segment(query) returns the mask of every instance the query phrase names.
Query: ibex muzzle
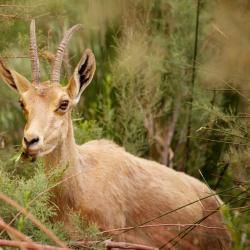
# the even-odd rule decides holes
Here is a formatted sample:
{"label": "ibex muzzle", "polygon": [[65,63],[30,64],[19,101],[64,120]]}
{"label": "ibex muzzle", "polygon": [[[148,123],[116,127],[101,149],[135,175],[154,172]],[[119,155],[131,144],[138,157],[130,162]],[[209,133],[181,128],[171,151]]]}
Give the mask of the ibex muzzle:
{"label": "ibex muzzle", "polygon": [[15,71],[6,67],[4,63],[0,60],[0,72],[4,81],[10,86],[18,91],[21,97],[20,103],[26,117],[27,121],[24,131],[22,144],[25,156],[30,156],[34,159],[38,156],[43,156],[51,152],[65,136],[71,109],[79,101],[82,91],[88,86],[92,79],[96,68],[95,57],[90,49],[86,49],[66,87],[60,86],[60,71],[62,64],[64,52],[67,45],[73,33],[81,28],[81,25],[76,25],[67,31],[58,48],[53,66],[50,80],[40,84],[40,75],[38,54],[36,42],[35,29],[35,22],[33,19],[30,26],[30,54],[32,66],[32,82],[30,82],[24,77]]}

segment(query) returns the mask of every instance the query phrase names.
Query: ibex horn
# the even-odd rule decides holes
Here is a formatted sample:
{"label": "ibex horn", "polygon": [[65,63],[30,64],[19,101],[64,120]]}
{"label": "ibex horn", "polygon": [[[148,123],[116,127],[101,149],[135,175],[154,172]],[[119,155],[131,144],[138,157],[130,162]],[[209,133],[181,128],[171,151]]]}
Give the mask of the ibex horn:
{"label": "ibex horn", "polygon": [[83,26],[80,24],[76,24],[78,25],[75,25],[66,32],[58,48],[53,66],[51,78],[51,81],[55,83],[59,83],[60,79],[60,72],[64,55],[65,48],[66,48],[72,35],[74,32],[79,30]]}
{"label": "ibex horn", "polygon": [[39,83],[40,79],[40,76],[39,61],[37,47],[36,40],[35,25],[35,21],[33,18],[30,25],[30,53],[32,68],[32,81],[35,83]]}

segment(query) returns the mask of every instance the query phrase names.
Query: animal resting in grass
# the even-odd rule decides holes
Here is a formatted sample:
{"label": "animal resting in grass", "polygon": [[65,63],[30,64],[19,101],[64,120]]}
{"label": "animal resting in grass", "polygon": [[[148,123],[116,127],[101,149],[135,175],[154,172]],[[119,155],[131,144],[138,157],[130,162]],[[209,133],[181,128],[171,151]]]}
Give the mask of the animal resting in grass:
{"label": "animal resting in grass", "polygon": [[[24,153],[33,158],[42,157],[47,171],[57,167],[68,166],[62,178],[70,177],[61,186],[60,190],[56,190],[55,201],[58,207],[58,218],[64,222],[66,227],[69,231],[73,230],[68,211],[77,211],[91,223],[96,223],[100,230],[109,230],[134,226],[153,219],[149,224],[121,233],[113,232],[113,240],[144,244],[156,247],[160,247],[169,241],[173,244],[176,239],[183,249],[230,249],[230,238],[218,209],[221,204],[217,196],[212,196],[213,192],[202,182],[184,173],[176,171],[153,161],[143,159],[126,152],[123,148],[108,140],[93,140],[79,146],[75,142],[71,114],[72,109],[78,102],[82,93],[92,80],[96,67],[95,57],[90,49],[85,50],[67,85],[63,87],[60,83],[60,70],[65,49],[74,31],[80,30],[81,25],[75,25],[65,33],[64,37],[58,48],[52,69],[51,80],[41,83],[40,81],[39,64],[35,33],[35,23],[33,19],[30,26],[30,53],[32,65],[32,82],[6,65],[0,59],[0,74],[3,80],[20,94],[20,102],[27,120],[24,130],[22,145]],[[199,223],[201,219],[202,226],[197,226],[181,240],[176,236],[187,227],[156,225],[161,224],[190,224]],[[148,226],[152,223],[156,226]],[[160,215],[169,212],[164,216]],[[172,245],[168,244],[167,248]]]}

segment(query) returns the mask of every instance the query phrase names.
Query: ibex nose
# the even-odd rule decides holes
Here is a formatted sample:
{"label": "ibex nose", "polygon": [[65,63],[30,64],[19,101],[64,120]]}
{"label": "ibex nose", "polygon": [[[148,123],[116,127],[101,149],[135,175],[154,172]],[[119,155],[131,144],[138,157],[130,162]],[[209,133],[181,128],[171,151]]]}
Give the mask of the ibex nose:
{"label": "ibex nose", "polygon": [[35,145],[39,143],[40,140],[39,137],[35,136],[29,137],[25,136],[24,138],[24,142],[27,147],[27,148]]}

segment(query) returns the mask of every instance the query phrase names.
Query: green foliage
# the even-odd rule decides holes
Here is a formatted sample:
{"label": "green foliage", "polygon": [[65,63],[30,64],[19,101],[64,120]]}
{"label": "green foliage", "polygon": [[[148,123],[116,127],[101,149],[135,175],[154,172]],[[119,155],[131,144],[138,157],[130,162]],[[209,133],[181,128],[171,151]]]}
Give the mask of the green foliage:
{"label": "green foliage", "polygon": [[89,225],[89,223],[83,219],[79,213],[72,213],[71,216],[72,221],[75,226],[75,230],[77,231],[77,238],[80,239],[84,239],[96,241],[96,240],[100,240],[100,236],[98,236],[99,232],[99,231],[96,225],[94,224]]}
{"label": "green foliage", "polygon": [[[176,170],[188,170],[189,174],[201,179],[205,179],[212,189],[220,191],[239,183],[243,189],[249,179],[249,100],[249,91],[244,91],[248,83],[248,52],[250,43],[246,25],[250,10],[242,1],[201,1],[201,8],[195,86],[192,94],[191,82],[194,42],[196,8],[195,1],[179,0],[100,0],[66,1],[44,1],[36,3],[30,0],[12,1],[14,7],[0,7],[0,15],[15,15],[15,18],[0,16],[4,21],[1,27],[0,54],[18,71],[30,79],[30,62],[28,58],[29,39],[28,34],[28,19],[35,16],[37,25],[37,38],[40,55],[42,80],[47,80],[50,73],[50,65],[43,55],[44,51],[54,52],[63,32],[74,23],[84,23],[84,32],[74,36],[70,44],[66,57],[61,79],[65,85],[86,46],[93,49],[97,63],[97,70],[92,83],[85,91],[76,111],[73,116],[76,140],[80,144],[93,139],[108,138],[125,147],[129,152],[164,163],[166,142],[172,127],[173,135],[170,146],[175,155],[171,163]],[[20,161],[19,148],[10,146],[20,144],[24,120],[17,102],[17,95],[0,82],[0,191],[8,195],[28,209],[65,241],[68,236],[61,223],[53,223],[49,220],[58,212],[50,201],[52,194],[44,191],[60,179],[67,167],[52,172],[49,179],[44,174],[42,163],[29,163]],[[245,189],[245,196],[231,204],[229,200],[239,194],[234,190],[227,196],[221,196],[227,205],[223,209],[225,218],[235,243],[235,249],[244,249],[246,240],[250,237],[248,202],[249,190]],[[24,217],[20,216],[15,220],[14,226],[37,241],[50,242],[46,237]],[[80,220],[78,214],[73,214],[78,236],[96,239],[97,233],[95,227]],[[9,222],[18,211],[1,202],[0,215]],[[191,117],[190,148],[186,148],[188,120]],[[184,161],[187,149],[189,157],[188,162]],[[240,207],[247,207],[243,214]],[[187,112],[192,104],[191,114]],[[38,199],[34,198],[44,192]],[[193,104],[189,102],[193,96]]]}
{"label": "green foliage", "polygon": [[241,224],[242,223],[238,213],[234,213],[234,214],[230,212],[230,208],[227,206],[223,206],[221,209],[221,211],[224,216],[225,222],[229,231],[230,231],[231,237],[232,237],[233,247],[238,250],[242,250],[247,249],[244,244],[245,238],[246,238],[246,234],[243,229],[242,231]]}
{"label": "green foliage", "polygon": [[[59,168],[53,169],[45,175],[44,169],[41,163],[32,164],[29,168],[30,172],[29,178],[23,177],[18,174],[13,176],[13,172],[7,172],[3,163],[0,166],[0,188],[1,192],[16,201],[23,207],[25,208],[45,225],[49,229],[55,233],[62,240],[68,241],[69,237],[68,233],[65,229],[63,223],[54,221],[53,219],[57,214],[57,207],[51,202],[53,198],[53,193],[49,190],[53,187],[60,181],[67,167],[67,166]],[[6,222],[12,222],[12,226],[13,226],[26,235],[31,237],[34,241],[51,244],[54,244],[54,242],[22,214],[19,214],[17,210],[4,202],[5,201],[0,201],[1,212],[0,215]],[[99,240],[98,230],[95,225],[88,224],[77,214],[72,214],[73,224],[75,227],[75,239],[82,239],[83,235],[87,239]],[[9,236],[5,233],[0,232],[2,238],[3,237],[9,240]]]}
{"label": "green foliage", "polygon": [[[49,183],[47,178],[45,175],[44,170],[41,164],[36,164],[34,173],[28,179],[18,176],[12,175],[5,170],[3,164],[1,164],[0,169],[0,188],[1,192],[5,194],[14,200],[18,202],[21,206],[25,208],[34,215],[47,227],[52,230],[60,237],[63,239],[66,239],[66,233],[64,232],[62,223],[53,223],[49,220],[56,215],[56,208],[50,204],[50,200],[53,193],[45,191],[49,188]],[[35,226],[33,225],[31,221],[27,220],[23,214],[15,218],[18,212],[12,206],[7,205],[1,200],[1,216],[5,221],[10,222],[14,217],[15,219],[13,225],[19,230],[25,234],[32,237],[34,240],[43,242],[52,243],[50,239]]]}
{"label": "green foliage", "polygon": [[102,128],[98,126],[97,122],[94,120],[84,120],[80,118],[78,120],[77,118],[73,121],[75,121],[75,136],[78,143],[81,144],[94,139],[98,139],[102,138],[103,134],[103,132]]}

